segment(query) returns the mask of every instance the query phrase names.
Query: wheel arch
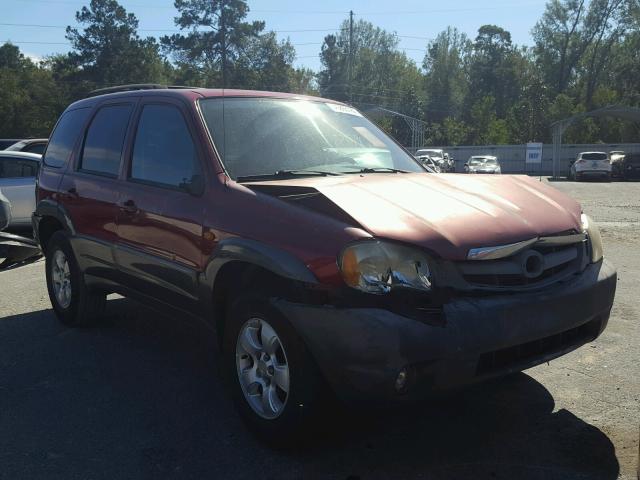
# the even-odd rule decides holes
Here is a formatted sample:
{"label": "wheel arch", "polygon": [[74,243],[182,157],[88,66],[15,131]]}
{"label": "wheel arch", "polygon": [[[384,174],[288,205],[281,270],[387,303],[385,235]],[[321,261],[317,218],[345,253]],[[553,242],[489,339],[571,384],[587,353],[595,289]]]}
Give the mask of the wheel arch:
{"label": "wheel arch", "polygon": [[299,298],[311,286],[319,283],[315,276],[302,261],[285,251],[252,240],[233,238],[220,242],[211,256],[201,282],[205,290],[202,295],[208,300],[207,310],[208,316],[216,331],[219,342],[223,339],[226,310],[234,295],[248,288],[258,287],[274,297],[289,298]]}
{"label": "wheel arch", "polygon": [[36,207],[34,215],[34,232],[43,252],[46,252],[47,245],[53,234],[57,231],[62,230],[70,234],[75,234],[75,229],[70,217],[62,205],[50,200],[42,200]]}

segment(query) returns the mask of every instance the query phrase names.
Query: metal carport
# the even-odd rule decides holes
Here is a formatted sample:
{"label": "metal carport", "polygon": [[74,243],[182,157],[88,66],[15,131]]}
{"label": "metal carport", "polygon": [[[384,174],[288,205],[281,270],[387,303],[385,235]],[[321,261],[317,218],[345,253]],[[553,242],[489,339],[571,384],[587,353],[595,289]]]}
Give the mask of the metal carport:
{"label": "metal carport", "polygon": [[553,142],[553,177],[556,178],[559,164],[562,145],[562,137],[567,128],[576,122],[591,117],[603,117],[608,116],[620,118],[640,124],[640,108],[617,105],[612,105],[588,112],[580,113],[566,119],[555,122],[551,125]]}

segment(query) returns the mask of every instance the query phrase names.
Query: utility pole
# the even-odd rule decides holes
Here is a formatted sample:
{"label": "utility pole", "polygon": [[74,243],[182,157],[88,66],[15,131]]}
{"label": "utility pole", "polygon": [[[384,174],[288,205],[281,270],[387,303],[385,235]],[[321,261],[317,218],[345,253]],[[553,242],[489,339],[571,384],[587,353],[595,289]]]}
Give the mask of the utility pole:
{"label": "utility pole", "polygon": [[226,88],[227,82],[226,83],[227,71],[226,73],[227,66],[227,57],[226,36],[225,13],[225,1],[223,0],[220,3],[221,12],[220,13],[220,22],[221,44],[221,50],[222,84],[222,89]]}
{"label": "utility pole", "polygon": [[352,9],[349,14],[349,42],[348,65],[348,92],[349,102],[352,103],[352,76],[353,54],[353,18],[354,14]]}

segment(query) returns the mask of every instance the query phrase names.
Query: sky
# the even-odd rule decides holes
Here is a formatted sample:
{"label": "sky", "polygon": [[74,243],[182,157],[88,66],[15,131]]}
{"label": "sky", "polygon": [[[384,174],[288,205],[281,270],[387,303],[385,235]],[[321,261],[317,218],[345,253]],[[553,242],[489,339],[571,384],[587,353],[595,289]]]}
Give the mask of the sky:
{"label": "sky", "polygon": [[[420,66],[422,62],[427,43],[448,26],[454,26],[474,39],[481,24],[496,24],[511,32],[514,43],[521,45],[531,45],[531,29],[543,13],[546,0],[450,0],[446,1],[420,0],[397,0],[393,2],[378,0],[324,0],[320,3],[289,0],[248,0],[251,20],[265,20],[267,30],[275,30],[280,38],[289,38],[296,48],[297,58],[295,64],[318,71],[321,66],[318,56],[324,36],[335,31],[352,9],[355,20],[363,19],[400,36],[400,47]],[[10,40],[21,48],[24,53],[33,58],[41,58],[49,54],[65,52],[70,48],[64,36],[64,26],[75,25],[75,12],[90,0],[0,0],[0,43]],[[140,23],[140,36],[160,36],[176,30],[173,20],[176,14],[172,0],[120,0],[120,4],[136,15]]]}

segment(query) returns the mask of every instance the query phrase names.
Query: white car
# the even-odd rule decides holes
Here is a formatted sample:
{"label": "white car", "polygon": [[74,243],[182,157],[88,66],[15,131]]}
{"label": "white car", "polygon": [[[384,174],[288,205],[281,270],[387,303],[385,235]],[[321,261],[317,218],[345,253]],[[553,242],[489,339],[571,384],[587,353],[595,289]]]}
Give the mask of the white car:
{"label": "white car", "polygon": [[35,183],[41,160],[41,156],[36,154],[10,151],[0,151],[0,191],[2,195],[2,224],[8,229],[31,229],[31,216],[35,208]]}
{"label": "white car", "polygon": [[439,172],[445,173],[453,170],[453,163],[450,159],[448,155],[441,149],[419,149],[416,153],[415,157],[422,161],[427,157],[432,159],[435,165],[437,165]]}
{"label": "white car", "polygon": [[578,154],[576,159],[571,166],[570,173],[570,178],[576,181],[579,181],[585,178],[603,178],[607,180],[611,180],[612,166],[608,154],[605,152],[582,152]]}
{"label": "white car", "polygon": [[478,156],[471,156],[464,166],[464,172],[474,174],[501,174],[501,167],[496,156],[483,155]]}

